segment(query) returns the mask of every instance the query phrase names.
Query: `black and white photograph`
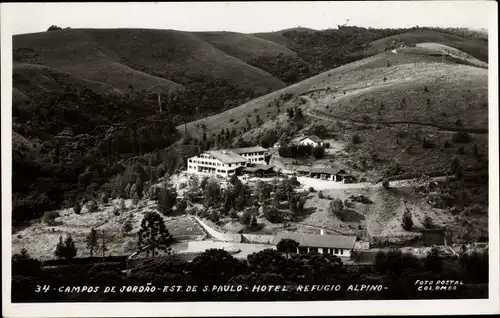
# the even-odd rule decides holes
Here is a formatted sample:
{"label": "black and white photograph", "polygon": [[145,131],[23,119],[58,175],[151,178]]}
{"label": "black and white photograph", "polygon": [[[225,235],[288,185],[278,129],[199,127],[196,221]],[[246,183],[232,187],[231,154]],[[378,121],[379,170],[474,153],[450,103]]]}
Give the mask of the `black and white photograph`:
{"label": "black and white photograph", "polygon": [[363,1],[253,2],[47,3],[1,3],[2,140],[2,304],[4,317],[203,316],[441,314],[500,313],[499,299],[498,108],[498,39],[497,2],[491,1]]}

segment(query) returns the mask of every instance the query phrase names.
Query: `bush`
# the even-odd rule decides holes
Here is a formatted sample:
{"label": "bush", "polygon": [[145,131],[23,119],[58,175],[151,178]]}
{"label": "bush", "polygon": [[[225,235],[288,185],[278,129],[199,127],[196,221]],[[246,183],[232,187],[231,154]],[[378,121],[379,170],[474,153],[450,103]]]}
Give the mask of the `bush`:
{"label": "bush", "polygon": [[93,200],[90,200],[87,204],[87,208],[88,212],[92,213],[93,212],[97,212],[99,208],[99,207],[96,201],[92,199]]}
{"label": "bush", "polygon": [[59,212],[55,211],[49,211],[44,213],[43,222],[47,224],[48,225],[54,225],[55,223],[55,219],[59,217],[61,217],[60,216]]}
{"label": "bush", "polygon": [[338,198],[330,202],[329,207],[329,212],[335,215],[340,216],[342,213],[344,209],[344,205],[341,199]]}
{"label": "bush", "polygon": [[428,217],[425,217],[423,224],[425,228],[429,229],[434,227],[434,225],[433,221],[431,217],[427,216]]}
{"label": "bush", "polygon": [[245,210],[247,211],[244,211],[240,218],[240,223],[244,225],[250,225],[252,218],[252,212],[251,214],[250,210]]}
{"label": "bush", "polygon": [[390,183],[388,179],[387,178],[383,180],[382,185],[385,189],[389,189],[390,187]]}
{"label": "bush", "polygon": [[324,197],[323,193],[324,192],[320,191],[318,193],[318,198],[323,199]]}
{"label": "bush", "polygon": [[125,222],[123,226],[123,230],[124,234],[128,234],[132,231],[133,227],[131,222],[132,221],[129,220],[125,221]]}
{"label": "bush", "polygon": [[466,143],[470,141],[471,141],[471,136],[465,131],[461,131],[457,132],[452,135],[452,141],[456,143]]}
{"label": "bush", "polygon": [[323,145],[324,148],[326,149],[330,148],[330,143],[328,142],[324,142]]}
{"label": "bush", "polygon": [[274,223],[282,223],[284,219],[284,218],[281,212],[275,208],[271,206],[267,206],[265,207],[264,208],[264,216],[269,222]]}
{"label": "bush", "polygon": [[402,227],[407,231],[411,231],[411,230],[413,226],[412,214],[409,208],[405,206],[405,210],[403,216],[402,223]]}
{"label": "bush", "polygon": [[81,212],[82,207],[81,206],[80,201],[77,199],[75,199],[73,210],[75,214],[80,214]]}
{"label": "bush", "polygon": [[325,151],[323,147],[319,146],[318,147],[314,147],[312,151],[313,156],[317,159],[319,159],[323,157],[325,153]]}
{"label": "bush", "polygon": [[357,144],[361,143],[361,139],[359,135],[358,134],[354,134],[353,136],[352,134],[351,141],[353,144]]}
{"label": "bush", "polygon": [[308,190],[310,193],[316,192],[315,191],[314,187],[309,187]]}
{"label": "bush", "polygon": [[422,145],[423,149],[430,149],[434,147],[434,145],[431,141],[424,137],[422,140]]}

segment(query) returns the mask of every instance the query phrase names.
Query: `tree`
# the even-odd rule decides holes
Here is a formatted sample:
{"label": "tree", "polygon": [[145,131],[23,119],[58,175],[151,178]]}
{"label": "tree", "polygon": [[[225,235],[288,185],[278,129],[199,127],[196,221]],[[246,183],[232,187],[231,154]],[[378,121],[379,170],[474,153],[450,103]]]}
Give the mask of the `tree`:
{"label": "tree", "polygon": [[352,135],[351,139],[351,143],[353,144],[357,144],[361,143],[361,139],[359,135],[357,134],[353,134],[355,135]]}
{"label": "tree", "polygon": [[318,159],[322,158],[324,156],[325,152],[324,148],[321,146],[317,146],[313,148],[312,153],[315,158]]}
{"label": "tree", "polygon": [[142,181],[141,178],[138,177],[135,184],[137,186],[135,187],[136,193],[139,199],[142,199],[143,197],[144,186]]}
{"label": "tree", "polygon": [[172,210],[176,203],[177,193],[175,189],[171,187],[165,187],[167,188],[162,188],[158,189],[157,194],[157,204],[160,211],[163,215],[168,215],[172,213]]}
{"label": "tree", "polygon": [[56,25],[52,25],[46,30],[48,31],[52,31],[61,30],[62,28]]}
{"label": "tree", "polygon": [[140,230],[138,232],[138,251],[147,251],[149,256],[150,255],[154,256],[158,254],[156,250],[161,250],[166,252],[167,254],[171,254],[170,242],[172,241],[172,237],[165,225],[164,221],[161,215],[155,212],[147,212],[142,221]]}
{"label": "tree", "polygon": [[58,244],[57,242],[56,248],[54,254],[57,258],[61,259],[65,257],[65,249],[64,242],[62,236],[60,236],[59,239]]}
{"label": "tree", "polygon": [[75,214],[80,214],[81,212],[82,207],[81,206],[80,202],[78,198],[75,198],[74,205],[73,209]]}
{"label": "tree", "polygon": [[442,271],[442,266],[443,266],[441,257],[439,255],[439,249],[436,247],[432,247],[430,251],[427,255],[425,261],[425,265],[428,270],[438,273]]}
{"label": "tree", "polygon": [[240,223],[244,225],[250,225],[250,224],[252,220],[252,215],[249,209],[248,209],[244,211],[240,218]]}
{"label": "tree", "polygon": [[123,231],[125,234],[129,234],[132,230],[133,228],[132,223],[129,218],[128,220],[126,220],[123,226]]}
{"label": "tree", "polygon": [[329,207],[330,213],[331,213],[338,216],[342,214],[344,209],[344,205],[341,199],[338,198],[330,202]]}
{"label": "tree", "polygon": [[59,213],[60,212],[54,211],[47,211],[49,212],[45,212],[43,219],[44,223],[48,224],[49,225],[54,225],[55,221],[56,218],[60,216]]}
{"label": "tree", "polygon": [[298,246],[299,248],[299,243],[292,239],[283,239],[279,241],[277,245],[277,250],[281,252],[286,253],[287,258],[288,258],[290,253],[298,252],[297,251]]}
{"label": "tree", "polygon": [[273,206],[264,206],[264,213],[263,213],[265,218],[272,223],[279,223],[283,222],[283,216],[281,212]]}
{"label": "tree", "polygon": [[433,221],[431,217],[427,216],[427,218],[426,216],[423,223],[424,227],[429,229],[433,227],[434,225]]}
{"label": "tree", "polygon": [[214,206],[216,206],[221,201],[221,197],[222,193],[219,182],[215,178],[211,178],[207,183],[206,187],[204,189],[204,198],[205,206],[209,207]]}
{"label": "tree", "polygon": [[190,265],[191,274],[197,283],[202,285],[221,284],[226,284],[229,279],[243,271],[243,263],[240,262],[226,251],[221,249],[207,249],[198,256],[194,258]]}
{"label": "tree", "polygon": [[403,215],[402,222],[402,226],[406,231],[410,231],[412,229],[413,225],[412,214],[409,208],[405,202],[405,209]]}
{"label": "tree", "polygon": [[85,240],[86,244],[89,249],[90,257],[93,257],[94,253],[99,249],[98,234],[97,232],[93,227],[87,236]]}
{"label": "tree", "polygon": [[77,254],[77,250],[74,242],[71,235],[69,235],[66,237],[64,249],[65,258],[68,259],[73,259]]}
{"label": "tree", "polygon": [[389,189],[390,187],[390,183],[388,179],[386,178],[385,178],[382,183],[382,185],[385,189]]}
{"label": "tree", "polygon": [[254,228],[257,227],[258,223],[257,224],[257,219],[255,215],[252,215],[252,217],[250,223],[250,227]]}

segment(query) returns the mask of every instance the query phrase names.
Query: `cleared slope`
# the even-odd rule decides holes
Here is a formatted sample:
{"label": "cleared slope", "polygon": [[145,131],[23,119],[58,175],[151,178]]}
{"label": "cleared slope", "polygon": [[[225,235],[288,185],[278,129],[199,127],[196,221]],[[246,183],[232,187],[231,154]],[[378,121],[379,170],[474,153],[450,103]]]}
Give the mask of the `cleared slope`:
{"label": "cleared slope", "polygon": [[194,34],[219,49],[232,56],[244,61],[248,61],[254,58],[261,57],[274,57],[280,54],[287,56],[296,56],[296,53],[286,47],[271,41],[248,34],[243,34],[232,32],[198,32]]}
{"label": "cleared slope", "polygon": [[[386,52],[336,68],[285,88],[260,97],[228,111],[187,124],[187,130],[195,136],[201,133],[197,125],[205,124],[208,131],[230,128],[240,129],[246,125],[245,118],[249,117],[254,128],[257,113],[263,121],[270,118],[265,116],[270,112],[275,114],[275,108],[268,106],[270,102],[284,94],[289,93],[296,96],[311,91],[328,91],[316,110],[326,112],[326,105],[339,116],[360,118],[365,114],[371,116],[376,115],[381,102],[388,105],[386,109],[387,113],[398,104],[407,93],[408,97],[408,109],[414,109],[413,114],[420,120],[430,121],[436,118],[436,113],[445,113],[455,116],[446,118],[448,122],[460,119],[474,127],[483,127],[487,121],[487,69],[460,64],[461,60],[449,59],[424,48],[405,48],[394,53]],[[430,98],[432,112],[422,111],[427,105],[427,98]],[[396,113],[393,117],[398,116],[402,120],[407,118],[405,113]],[[374,103],[373,107],[363,106],[361,102]],[[423,92],[427,85],[429,93]],[[358,111],[356,107],[361,107],[362,111]],[[280,111],[285,112],[283,106]],[[178,128],[183,130],[184,126]]]}
{"label": "cleared slope", "polygon": [[471,55],[486,63],[488,60],[488,46],[486,40],[478,40],[469,39],[456,35],[434,31],[418,31],[416,32],[409,32],[387,37],[371,42],[367,52],[369,54],[376,54],[384,51],[388,44],[392,41],[403,41],[410,44],[415,44],[427,42],[434,42],[439,43],[453,47]]}
{"label": "cleared slope", "polygon": [[95,39],[84,30],[75,30],[64,30],[14,36],[13,41],[14,57],[15,61],[30,64],[37,64],[54,68],[80,78],[109,84],[121,90],[127,90],[130,83],[138,88],[147,89],[156,85],[167,91],[181,90],[183,86],[169,80],[153,76],[133,69],[122,63],[117,55],[105,52]]}
{"label": "cleared slope", "polygon": [[[34,64],[14,63],[13,70],[13,84],[16,88],[17,91],[27,97],[32,95],[37,92],[56,92],[63,93],[67,86],[72,86],[81,90],[85,88],[89,89],[95,93],[104,95],[111,94],[119,94],[120,92],[111,85],[99,82],[79,78],[53,68]],[[16,94],[13,99],[24,99],[23,95]]]}

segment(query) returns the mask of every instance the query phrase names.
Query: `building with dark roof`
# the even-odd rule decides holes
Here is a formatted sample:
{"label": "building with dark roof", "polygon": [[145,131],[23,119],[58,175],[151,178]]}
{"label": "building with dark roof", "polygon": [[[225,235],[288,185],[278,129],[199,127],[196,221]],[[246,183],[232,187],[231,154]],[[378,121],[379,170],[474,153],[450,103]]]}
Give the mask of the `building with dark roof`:
{"label": "building with dark roof", "polygon": [[359,239],[355,236],[333,235],[323,235],[307,234],[288,232],[283,232],[277,234],[272,241],[271,244],[277,245],[282,239],[291,239],[300,244],[296,252],[299,253],[316,252],[324,254],[329,254],[344,257],[350,257],[355,245],[355,242]]}
{"label": "building with dark roof", "polygon": [[324,167],[314,168],[308,166],[300,165],[295,168],[297,175],[301,176],[305,176],[325,180],[337,182],[348,183],[353,182],[354,178],[344,170],[340,168],[340,170],[328,167]]}

